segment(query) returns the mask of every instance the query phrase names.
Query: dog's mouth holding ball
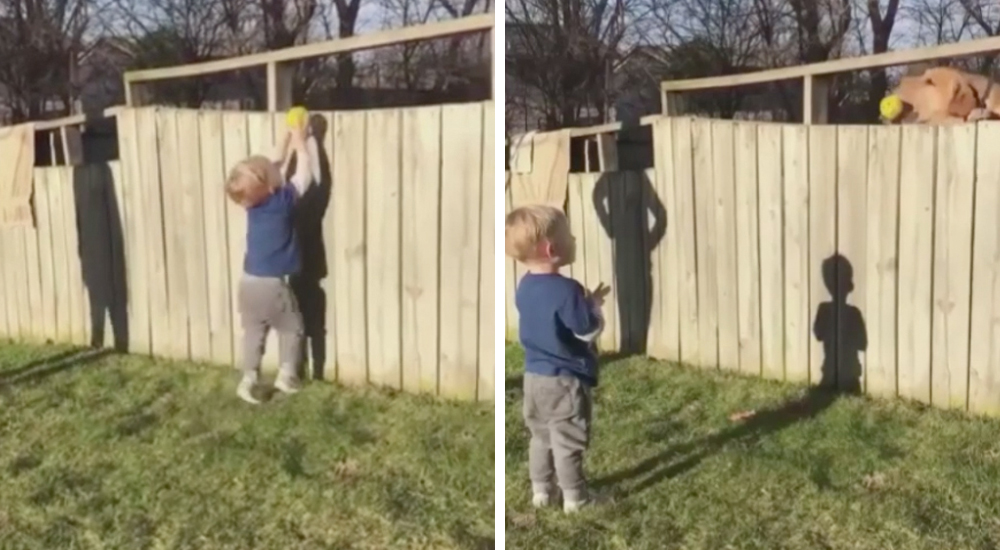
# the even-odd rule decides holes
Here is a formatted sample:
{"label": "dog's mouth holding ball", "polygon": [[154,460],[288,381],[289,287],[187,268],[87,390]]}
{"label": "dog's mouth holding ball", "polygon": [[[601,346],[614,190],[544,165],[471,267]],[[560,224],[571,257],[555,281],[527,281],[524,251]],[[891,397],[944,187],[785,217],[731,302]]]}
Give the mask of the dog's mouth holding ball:
{"label": "dog's mouth holding ball", "polygon": [[884,124],[906,124],[916,122],[918,118],[917,114],[913,107],[913,105],[903,100],[899,100],[899,108],[897,113],[890,117],[883,114],[879,115],[881,120]]}

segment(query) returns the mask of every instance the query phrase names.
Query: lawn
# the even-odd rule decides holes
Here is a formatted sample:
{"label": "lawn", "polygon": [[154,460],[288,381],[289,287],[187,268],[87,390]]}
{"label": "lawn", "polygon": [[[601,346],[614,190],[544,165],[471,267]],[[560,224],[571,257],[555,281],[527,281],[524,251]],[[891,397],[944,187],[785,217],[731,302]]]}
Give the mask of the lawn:
{"label": "lawn", "polygon": [[323,383],[308,385],[299,395],[277,398],[257,408],[243,403],[234,396],[236,378],[233,369],[55,347],[31,347],[0,342],[0,546],[3,550],[80,549],[366,549],[417,548],[467,549],[492,548],[494,519],[494,416],[491,404],[460,404],[374,390],[351,390]]}
{"label": "lawn", "polygon": [[[509,548],[579,549],[873,549],[992,549],[1000,547],[1000,423],[899,403],[844,396],[835,398],[799,387],[684,368],[640,357],[605,362],[596,396],[593,444],[585,460],[591,481],[613,500],[578,516],[565,516],[555,508],[536,511],[531,508],[526,463],[528,437],[521,421],[520,375],[523,357],[518,347],[506,347],[506,540]],[[731,413],[751,409],[757,411],[754,417],[731,421]]]}

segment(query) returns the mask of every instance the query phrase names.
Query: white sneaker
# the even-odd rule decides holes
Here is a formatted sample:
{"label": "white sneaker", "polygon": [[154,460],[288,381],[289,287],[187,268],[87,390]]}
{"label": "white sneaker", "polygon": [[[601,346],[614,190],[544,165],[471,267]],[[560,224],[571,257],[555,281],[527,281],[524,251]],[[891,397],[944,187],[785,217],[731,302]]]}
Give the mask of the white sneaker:
{"label": "white sneaker", "polygon": [[602,494],[591,492],[586,499],[578,501],[573,501],[565,500],[563,504],[563,509],[564,513],[571,514],[579,512],[583,508],[588,508],[593,506],[607,503],[610,500]]}
{"label": "white sneaker", "polygon": [[546,493],[534,493],[532,499],[532,503],[533,507],[538,508],[547,507],[550,503],[550,495]]}
{"label": "white sneaker", "polygon": [[301,384],[296,380],[291,377],[279,375],[274,383],[274,388],[286,394],[293,394],[299,392],[301,389]]}
{"label": "white sneaker", "polygon": [[255,380],[249,377],[244,377],[240,382],[237,389],[237,396],[247,403],[254,404],[259,404],[262,402],[253,396],[253,391],[256,386]]}

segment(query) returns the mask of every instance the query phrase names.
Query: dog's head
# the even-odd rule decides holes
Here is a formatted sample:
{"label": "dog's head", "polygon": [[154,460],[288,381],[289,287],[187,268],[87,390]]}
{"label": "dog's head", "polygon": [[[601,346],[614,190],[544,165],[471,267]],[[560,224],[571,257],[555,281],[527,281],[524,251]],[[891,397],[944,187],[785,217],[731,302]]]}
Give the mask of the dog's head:
{"label": "dog's head", "polygon": [[977,98],[975,90],[961,72],[947,67],[930,68],[919,75],[904,76],[892,93],[899,97],[903,104],[903,110],[893,119],[884,121],[888,123],[912,123],[952,117],[964,120],[977,106]]}

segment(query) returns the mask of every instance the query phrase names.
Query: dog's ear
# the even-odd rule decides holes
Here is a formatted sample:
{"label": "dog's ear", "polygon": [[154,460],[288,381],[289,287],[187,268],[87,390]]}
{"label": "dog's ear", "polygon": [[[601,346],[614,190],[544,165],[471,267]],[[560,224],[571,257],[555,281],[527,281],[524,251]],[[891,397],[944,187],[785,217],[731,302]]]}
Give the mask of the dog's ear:
{"label": "dog's ear", "polygon": [[973,110],[977,108],[978,103],[975,91],[964,75],[954,70],[944,70],[938,69],[925,72],[930,81],[940,90],[944,91],[950,95],[948,106],[948,112],[950,116],[966,119]]}

